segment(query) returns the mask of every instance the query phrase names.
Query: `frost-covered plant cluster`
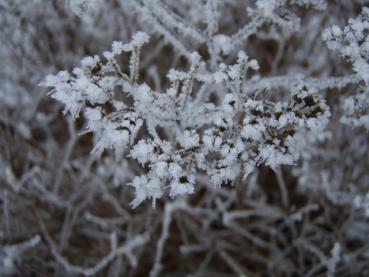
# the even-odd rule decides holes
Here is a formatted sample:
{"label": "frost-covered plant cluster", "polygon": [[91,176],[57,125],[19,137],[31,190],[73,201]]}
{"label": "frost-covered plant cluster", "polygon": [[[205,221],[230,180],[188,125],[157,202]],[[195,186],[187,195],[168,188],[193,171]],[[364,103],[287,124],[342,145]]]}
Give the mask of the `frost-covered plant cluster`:
{"label": "frost-covered plant cluster", "polygon": [[67,0],[57,1],[35,0],[4,0],[0,5],[0,36],[3,42],[0,52],[3,65],[0,69],[0,186],[1,222],[0,275],[41,276],[201,276],[364,276],[369,273],[369,10],[367,1],[283,0]]}
{"label": "frost-covered plant cluster", "polygon": [[358,17],[348,21],[348,25],[343,28],[343,30],[338,26],[334,25],[323,33],[323,38],[327,43],[329,49],[336,51],[343,57],[349,60],[352,64],[353,70],[363,82],[356,93],[344,99],[342,104],[344,112],[341,120],[343,123],[357,127],[358,126],[364,126],[368,131],[369,127],[369,62],[368,64],[369,56],[369,8],[366,7]]}

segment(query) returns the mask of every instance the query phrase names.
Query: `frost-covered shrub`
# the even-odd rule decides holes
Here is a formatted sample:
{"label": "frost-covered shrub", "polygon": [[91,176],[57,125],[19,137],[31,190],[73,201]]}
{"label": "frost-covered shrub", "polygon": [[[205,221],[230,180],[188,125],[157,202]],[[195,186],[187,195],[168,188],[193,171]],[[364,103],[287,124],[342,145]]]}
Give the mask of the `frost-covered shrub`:
{"label": "frost-covered shrub", "polygon": [[339,52],[341,56],[348,59],[352,64],[353,70],[359,79],[363,80],[364,84],[358,88],[358,92],[344,99],[342,104],[344,112],[341,121],[346,124],[356,126],[363,126],[369,129],[369,61],[369,8],[364,7],[361,14],[357,18],[348,20],[348,25],[342,29],[335,25],[328,29],[323,33],[323,37],[327,42],[328,47],[333,50]]}
{"label": "frost-covered shrub", "polygon": [[0,3],[0,35],[4,43],[0,51],[4,66],[0,68],[1,83],[0,90],[0,200],[3,207],[0,258],[0,274],[75,276],[213,276],[217,274],[275,276],[359,276],[368,274],[369,120],[369,10],[365,1],[285,0],[203,0],[67,0],[63,1],[17,0]]}
{"label": "frost-covered shrub", "polygon": [[[92,153],[101,156],[104,149],[113,149],[118,159],[124,158],[132,147],[129,157],[136,159],[142,166],[148,165],[150,170],[143,176],[138,176],[131,182],[136,191],[136,198],[132,203],[134,207],[147,198],[157,199],[162,197],[169,183],[169,196],[192,194],[195,189],[195,176],[203,172],[207,174],[215,186],[227,183],[233,183],[238,176],[242,175],[244,180],[254,169],[264,163],[274,169],[283,164],[294,165],[300,157],[298,141],[310,133],[316,133],[317,140],[328,121],[330,113],[325,103],[314,90],[302,85],[294,87],[289,101],[276,103],[248,96],[244,92],[245,71],[259,69],[255,60],[249,61],[244,52],[239,53],[237,63],[231,66],[220,64],[219,69],[214,72],[207,72],[197,53],[192,53],[189,72],[171,70],[167,76],[171,84],[165,92],[155,92],[146,84],[137,83],[139,68],[139,53],[143,44],[148,42],[148,36],[143,33],[136,33],[130,43],[124,44],[114,41],[111,52],[103,52],[104,62],[97,56],[82,59],[82,68],[73,68],[73,75],[63,71],[54,76],[48,76],[41,85],[54,87],[50,95],[65,104],[65,112],[69,111],[75,119],[83,111],[88,131],[95,132],[97,141]],[[219,105],[193,97],[194,84],[197,80],[205,91],[210,87],[224,93],[224,98]],[[123,74],[115,57],[123,51],[131,52],[129,68],[129,75]],[[133,99],[133,103],[130,107],[123,101],[117,100],[116,86]],[[147,129],[147,134],[144,139],[136,140],[136,135],[144,123]],[[156,130],[160,126],[172,140],[162,139]]]}

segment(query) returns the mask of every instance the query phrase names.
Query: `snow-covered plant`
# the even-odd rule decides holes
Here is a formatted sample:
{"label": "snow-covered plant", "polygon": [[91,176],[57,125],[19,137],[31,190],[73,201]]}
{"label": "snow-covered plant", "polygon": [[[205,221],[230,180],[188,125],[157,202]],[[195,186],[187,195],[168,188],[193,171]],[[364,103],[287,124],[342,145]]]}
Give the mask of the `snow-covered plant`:
{"label": "snow-covered plant", "polygon": [[[157,199],[162,197],[167,187],[172,198],[178,195],[190,194],[194,193],[196,175],[204,173],[209,177],[214,185],[231,184],[240,176],[245,180],[255,167],[264,163],[274,169],[281,165],[294,165],[301,155],[298,141],[310,133],[316,134],[317,139],[327,123],[330,113],[325,101],[319,96],[315,90],[303,85],[293,87],[288,101],[274,103],[251,94],[246,94],[244,86],[248,70],[256,71],[259,67],[255,60],[249,61],[244,52],[239,52],[236,64],[228,66],[221,64],[215,72],[208,71],[196,51],[191,56],[189,72],[170,70],[167,76],[170,82],[169,88],[164,92],[155,92],[146,83],[138,84],[139,56],[143,44],[148,42],[149,38],[145,33],[137,32],[128,44],[113,42],[112,51],[103,53],[103,60],[98,56],[84,58],[81,63],[81,67],[73,69],[72,75],[63,71],[54,76],[48,76],[41,85],[52,87],[51,96],[65,104],[64,112],[69,111],[74,119],[82,112],[87,121],[86,128],[96,134],[96,145],[92,152],[100,157],[104,149],[113,149],[118,159],[127,156],[135,159],[143,166],[147,166],[149,170],[144,175],[138,176],[132,181],[136,196],[132,204],[135,207],[147,198]],[[116,56],[124,52],[130,52],[129,67],[129,74],[124,74],[118,63]],[[218,106],[210,102],[204,97],[210,86],[222,98]],[[123,101],[121,94],[126,94],[125,99],[131,97],[133,103],[129,105]],[[142,126],[144,137],[137,141],[136,136]],[[165,131],[161,138],[157,131],[158,126]]]}
{"label": "snow-covered plant", "polygon": [[0,3],[0,37],[2,41],[0,78],[0,275],[41,276],[218,276],[368,276],[369,239],[368,208],[369,174],[369,12],[367,0],[339,1],[312,0],[61,0],[5,0]]}
{"label": "snow-covered plant", "polygon": [[341,29],[339,26],[335,25],[324,31],[323,38],[327,43],[328,47],[332,50],[336,51],[343,57],[347,59],[352,63],[352,67],[359,79],[363,81],[363,85],[359,87],[357,92],[343,100],[343,107],[344,113],[342,118],[342,122],[355,127],[362,126],[369,130],[369,8],[364,7],[361,14],[357,18],[348,20],[348,25]]}

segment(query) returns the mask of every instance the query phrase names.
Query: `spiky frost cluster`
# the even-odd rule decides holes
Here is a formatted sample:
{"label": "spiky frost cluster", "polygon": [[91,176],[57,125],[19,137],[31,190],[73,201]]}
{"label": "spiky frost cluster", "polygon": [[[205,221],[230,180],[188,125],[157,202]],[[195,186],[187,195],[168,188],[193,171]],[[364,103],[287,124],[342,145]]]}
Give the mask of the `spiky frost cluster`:
{"label": "spiky frost cluster", "polygon": [[[88,131],[95,132],[96,145],[91,153],[101,156],[104,149],[112,149],[118,159],[127,158],[135,158],[142,167],[147,166],[149,170],[143,175],[135,177],[131,184],[135,189],[136,196],[132,204],[134,208],[147,198],[157,199],[162,197],[168,187],[170,197],[194,193],[196,176],[202,172],[207,174],[214,185],[232,184],[240,175],[244,181],[255,167],[264,163],[274,169],[281,165],[294,165],[300,157],[300,150],[297,142],[310,133],[316,134],[317,139],[327,123],[330,114],[328,106],[315,90],[301,84],[293,87],[288,101],[273,102],[245,93],[245,75],[249,70],[256,71],[259,67],[255,60],[249,60],[244,52],[239,52],[236,64],[228,66],[222,63],[214,72],[208,70],[197,52],[190,55],[190,70],[186,72],[171,69],[167,76],[170,82],[169,88],[163,92],[154,91],[145,83],[138,83],[139,61],[139,54],[144,43],[148,42],[149,38],[145,33],[137,32],[130,43],[113,42],[112,52],[104,52],[102,61],[99,56],[83,58],[80,68],[74,68],[72,75],[63,71],[54,76],[48,76],[41,85],[52,87],[51,96],[65,104],[64,112],[69,111],[74,119],[82,112],[87,121],[86,126]],[[218,106],[210,102],[202,94],[196,93],[195,85],[205,92],[210,88],[219,91],[223,98]],[[117,58],[123,51],[131,52],[128,75],[119,67]],[[121,93],[133,98],[132,105],[128,105],[119,98]],[[138,131],[142,128],[146,130],[145,138],[136,139]],[[161,136],[157,132],[158,126],[164,130]]]}

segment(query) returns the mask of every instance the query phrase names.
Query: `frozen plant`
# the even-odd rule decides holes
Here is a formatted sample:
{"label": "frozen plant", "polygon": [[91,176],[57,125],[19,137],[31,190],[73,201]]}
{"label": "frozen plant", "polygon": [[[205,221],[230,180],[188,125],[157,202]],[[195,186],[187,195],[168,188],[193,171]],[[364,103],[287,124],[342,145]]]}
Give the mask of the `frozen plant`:
{"label": "frozen plant", "polygon": [[337,51],[343,57],[349,60],[352,64],[353,69],[359,79],[363,80],[363,85],[359,87],[357,92],[343,100],[343,104],[342,104],[344,112],[342,119],[341,119],[343,123],[354,126],[354,127],[363,126],[367,129],[369,129],[369,55],[369,8],[364,7],[361,14],[357,18],[348,20],[348,25],[341,29],[339,26],[335,25],[324,31],[323,38],[327,43],[328,47],[332,50]]}
{"label": "frozen plant", "polygon": [[[191,55],[189,72],[170,70],[167,76],[171,86],[164,92],[156,92],[144,83],[138,83],[139,63],[141,48],[150,39],[145,33],[137,32],[128,44],[113,42],[112,51],[103,53],[103,60],[98,56],[83,58],[80,68],[74,68],[72,74],[63,71],[54,76],[48,76],[41,85],[52,87],[51,96],[65,104],[64,112],[69,111],[74,119],[83,113],[88,131],[95,132],[97,142],[92,152],[100,157],[104,149],[112,149],[118,159],[129,157],[135,159],[143,166],[148,165],[149,170],[143,175],[135,177],[131,184],[135,189],[136,198],[131,204],[135,207],[147,198],[152,198],[155,206],[155,200],[162,197],[168,187],[170,197],[194,193],[196,175],[204,173],[209,177],[214,185],[231,184],[240,176],[245,180],[255,167],[264,163],[274,169],[281,165],[293,165],[299,160],[301,150],[297,142],[311,133],[318,140],[330,116],[329,108],[315,90],[305,85],[296,84],[292,89],[289,101],[272,102],[247,95],[244,88],[247,70],[257,71],[259,67],[255,60],[249,60],[244,52],[240,52],[235,65],[220,64],[214,72],[209,71],[196,52]],[[224,97],[219,105],[215,105],[194,92],[194,87],[198,82],[202,90],[216,89]],[[128,76],[119,66],[116,56],[124,52],[131,52]],[[129,105],[118,98],[119,94],[125,94],[133,99],[133,104]],[[146,128],[146,136],[136,141],[136,136],[141,128]],[[165,133],[160,137],[156,127],[162,128]],[[218,156],[209,158],[210,154]]]}
{"label": "frozen plant", "polygon": [[368,222],[369,160],[368,114],[369,110],[369,12],[366,0],[340,1],[312,0],[68,0],[58,1],[36,0],[5,0],[0,3],[0,35],[2,42],[0,76],[0,218],[1,274],[28,276],[216,276],[365,276],[369,274],[369,226]]}

